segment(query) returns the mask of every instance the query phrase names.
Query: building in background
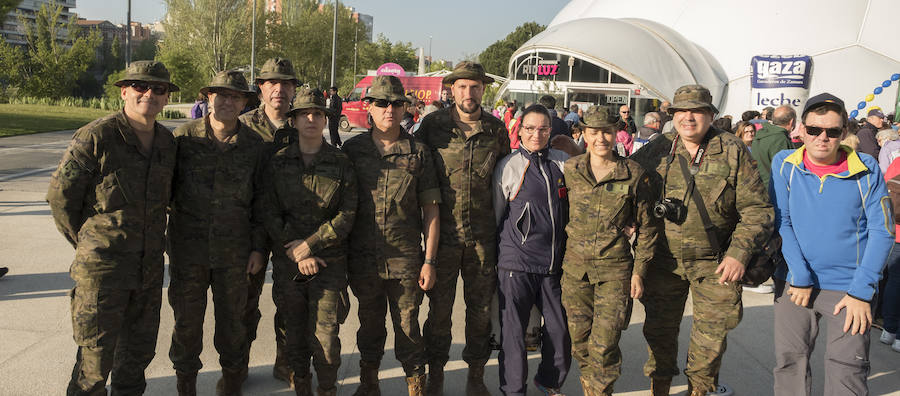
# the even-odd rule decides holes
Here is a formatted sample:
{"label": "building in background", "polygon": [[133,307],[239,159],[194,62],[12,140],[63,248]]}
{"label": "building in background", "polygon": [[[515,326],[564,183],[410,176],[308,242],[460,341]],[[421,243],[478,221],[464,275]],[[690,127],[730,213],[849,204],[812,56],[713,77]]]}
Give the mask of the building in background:
{"label": "building in background", "polygon": [[[24,27],[20,25],[17,15],[21,14],[30,21],[34,21],[35,15],[44,4],[51,5],[55,4],[62,7],[62,12],[59,19],[63,23],[67,23],[76,15],[70,11],[76,7],[76,0],[25,0],[20,2],[16,9],[10,12],[4,16],[0,16],[2,19],[2,26],[0,26],[0,35],[7,43],[15,45],[25,45],[26,43],[24,35],[25,31]],[[59,34],[61,40],[68,33],[62,28]]]}

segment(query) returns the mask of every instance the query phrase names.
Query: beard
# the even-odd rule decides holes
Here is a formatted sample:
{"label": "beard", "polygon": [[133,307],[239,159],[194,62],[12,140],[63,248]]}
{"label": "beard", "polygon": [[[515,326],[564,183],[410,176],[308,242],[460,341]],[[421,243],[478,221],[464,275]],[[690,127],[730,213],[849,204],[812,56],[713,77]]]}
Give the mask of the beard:
{"label": "beard", "polygon": [[461,111],[468,114],[472,114],[476,113],[480,111],[480,104],[473,100],[468,100],[461,102],[457,102],[456,107]]}

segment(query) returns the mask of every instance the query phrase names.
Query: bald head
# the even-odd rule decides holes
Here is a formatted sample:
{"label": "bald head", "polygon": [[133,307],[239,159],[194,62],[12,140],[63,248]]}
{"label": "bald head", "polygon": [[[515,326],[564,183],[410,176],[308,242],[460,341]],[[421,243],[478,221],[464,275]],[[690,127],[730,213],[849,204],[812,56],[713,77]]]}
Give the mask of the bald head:
{"label": "bald head", "polygon": [[796,119],[796,112],[791,106],[787,105],[783,105],[775,109],[772,114],[772,123],[788,130],[792,130]]}

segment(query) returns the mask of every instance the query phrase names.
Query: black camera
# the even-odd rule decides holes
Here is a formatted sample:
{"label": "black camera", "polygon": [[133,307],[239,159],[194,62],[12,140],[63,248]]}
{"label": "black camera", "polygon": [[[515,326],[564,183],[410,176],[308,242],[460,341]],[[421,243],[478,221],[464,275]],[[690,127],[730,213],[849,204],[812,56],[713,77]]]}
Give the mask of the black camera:
{"label": "black camera", "polygon": [[681,200],[674,198],[665,198],[655,203],[653,209],[653,213],[656,218],[664,218],[674,223],[679,224],[683,223],[686,219],[687,211],[685,206]]}

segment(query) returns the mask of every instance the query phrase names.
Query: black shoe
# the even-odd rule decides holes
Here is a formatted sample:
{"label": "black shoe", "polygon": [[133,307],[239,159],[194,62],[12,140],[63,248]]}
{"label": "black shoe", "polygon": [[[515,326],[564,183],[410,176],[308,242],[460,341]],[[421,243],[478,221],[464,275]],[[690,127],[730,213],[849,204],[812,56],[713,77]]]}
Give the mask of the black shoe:
{"label": "black shoe", "polygon": [[8,267],[0,267],[0,278],[1,278],[8,273],[9,270]]}

